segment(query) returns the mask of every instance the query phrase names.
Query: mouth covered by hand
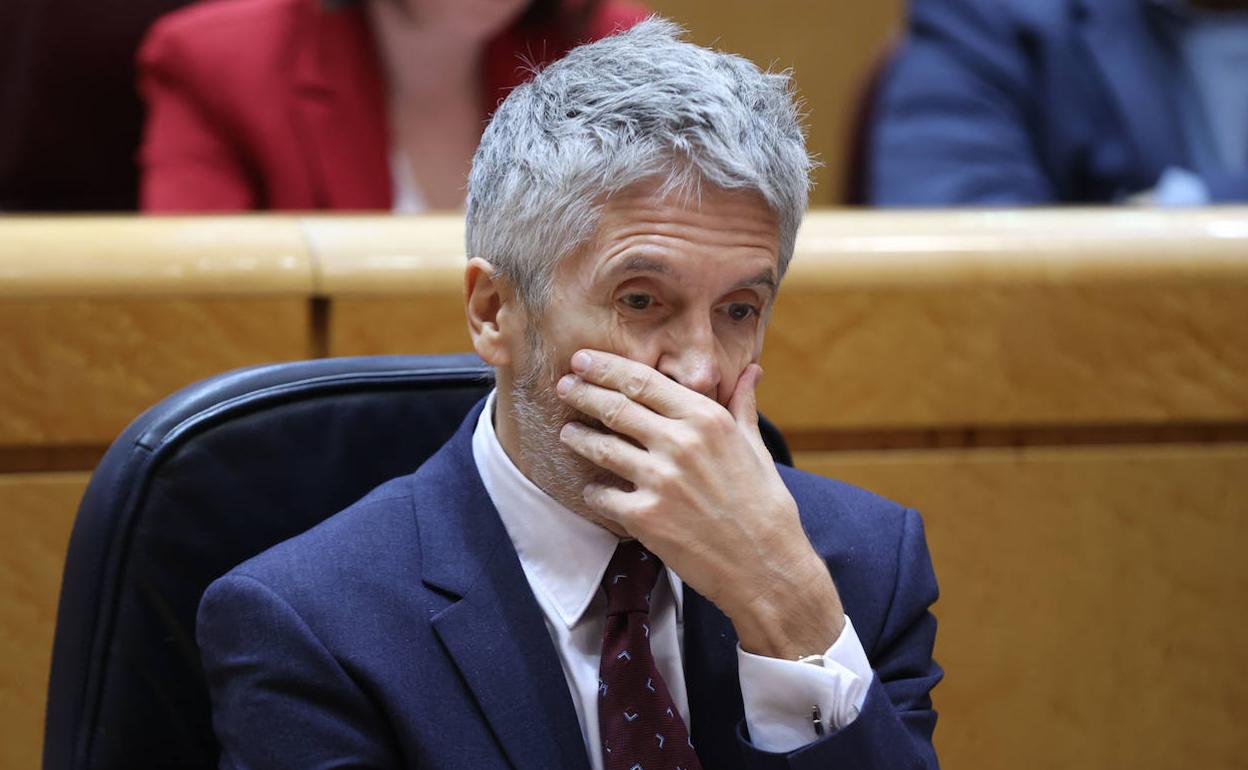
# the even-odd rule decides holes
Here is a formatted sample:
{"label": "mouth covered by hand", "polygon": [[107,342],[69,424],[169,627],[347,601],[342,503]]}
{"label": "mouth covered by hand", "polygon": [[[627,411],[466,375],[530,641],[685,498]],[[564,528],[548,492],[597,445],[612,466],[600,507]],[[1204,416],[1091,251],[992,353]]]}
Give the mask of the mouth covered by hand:
{"label": "mouth covered by hand", "polygon": [[601,482],[601,475],[585,484],[580,493],[593,515],[641,541],[690,586],[719,606],[733,622],[744,650],[775,657],[803,655],[802,649],[826,649],[839,634],[845,614],[826,566],[805,537],[796,503],[780,476],[759,432],[755,390],[763,370],[756,364],[748,365],[737,381],[727,407],[688,388],[644,364],[607,352],[581,349],[571,359],[572,371],[556,384],[556,396],[571,413],[587,417],[565,422],[558,439],[578,456],[629,484],[625,487]]}

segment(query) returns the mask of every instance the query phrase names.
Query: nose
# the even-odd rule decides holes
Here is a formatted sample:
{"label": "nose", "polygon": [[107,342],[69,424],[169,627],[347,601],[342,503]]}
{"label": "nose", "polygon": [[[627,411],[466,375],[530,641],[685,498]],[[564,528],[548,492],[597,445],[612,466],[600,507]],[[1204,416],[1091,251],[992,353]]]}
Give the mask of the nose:
{"label": "nose", "polygon": [[656,367],[660,372],[689,389],[716,400],[721,377],[717,354],[717,345],[710,319],[683,324],[680,329],[668,335]]}

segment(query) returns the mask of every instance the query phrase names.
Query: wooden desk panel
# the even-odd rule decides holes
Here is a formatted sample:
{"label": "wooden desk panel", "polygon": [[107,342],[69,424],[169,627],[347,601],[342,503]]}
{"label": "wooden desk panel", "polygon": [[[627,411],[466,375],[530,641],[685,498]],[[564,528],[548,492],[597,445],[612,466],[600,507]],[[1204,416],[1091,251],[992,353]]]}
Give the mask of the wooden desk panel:
{"label": "wooden desk panel", "polygon": [[418,217],[352,217],[312,219],[304,223],[310,251],[315,255],[317,291],[328,299],[325,329],[325,355],[333,356],[401,354],[434,354],[468,352],[472,350],[463,309],[464,225],[459,215],[431,215]]}
{"label": "wooden desk panel", "polygon": [[432,294],[462,296],[464,268],[466,264],[464,222],[461,215],[431,214],[416,216],[346,217],[319,217],[303,220],[303,229],[310,253],[314,256],[314,283],[318,293],[327,296],[377,296],[382,295],[411,297]]}
{"label": "wooden desk panel", "polygon": [[433,354],[473,352],[464,313],[462,297],[455,295],[430,293],[406,297],[347,297],[334,300],[330,307],[326,355],[333,356],[402,354]]}
{"label": "wooden desk panel", "polygon": [[296,218],[270,215],[202,217],[64,216],[17,216],[0,219],[0,298],[183,296],[305,296],[312,288],[312,270],[303,232]]}
{"label": "wooden desk panel", "polygon": [[199,299],[98,298],[94,299],[48,299],[0,301],[0,399],[0,446],[107,445],[143,410],[182,386],[222,371],[247,365],[303,358],[309,355],[310,320],[308,302],[298,299],[243,298]]}
{"label": "wooden desk panel", "polygon": [[948,673],[933,697],[941,716],[935,736],[944,766],[988,770],[1229,768],[1242,766],[1248,743],[1242,721],[1248,710],[1248,559],[1248,444],[1208,446],[798,454],[798,467],[843,479],[922,509],[942,596],[935,609],[939,624],[936,657]]}
{"label": "wooden desk panel", "polygon": [[788,431],[1061,425],[1150,424],[1248,421],[1248,284],[1156,285],[976,285],[849,288],[807,286],[798,274],[782,290],[769,331],[762,363],[767,373],[760,394],[761,410]]}
{"label": "wooden desk panel", "polygon": [[0,768],[35,768],[40,767],[47,683],[56,613],[66,549],[76,508],[89,479],[89,473],[60,473],[52,474],[0,475],[0,656],[4,663],[0,668]]}

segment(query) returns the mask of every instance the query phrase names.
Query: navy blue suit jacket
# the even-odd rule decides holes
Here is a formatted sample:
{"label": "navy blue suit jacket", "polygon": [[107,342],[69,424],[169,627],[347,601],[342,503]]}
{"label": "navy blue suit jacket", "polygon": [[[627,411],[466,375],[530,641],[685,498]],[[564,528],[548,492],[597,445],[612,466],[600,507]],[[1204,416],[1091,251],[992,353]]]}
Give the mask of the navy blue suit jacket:
{"label": "navy blue suit jacket", "polygon": [[[586,750],[559,659],[513,546],[476,472],[471,446],[480,403],[451,440],[414,474],[392,480],[315,528],[246,562],[210,586],[199,608],[198,638],[210,687],[223,768],[419,767],[424,768],[588,768]],[[707,770],[726,768],[935,768],[931,736],[936,719],[928,694],[942,674],[931,658],[936,622],[927,609],[938,593],[919,515],[864,491],[789,469],[782,469],[812,541],[827,561],[876,673],[860,716],[850,726],[790,755],[767,754],[752,747],[745,732],[733,626],[715,606],[685,586],[684,657],[694,743]]]}
{"label": "navy blue suit jacket", "polygon": [[1214,200],[1248,200],[1248,173],[1197,169],[1188,154],[1178,100],[1180,67],[1161,31],[1168,11],[1152,0],[911,0],[908,34],[883,75],[868,140],[868,199],[876,205],[1038,204],[1064,202],[1107,202],[1153,188],[1164,168],[1176,166],[1200,172]]}

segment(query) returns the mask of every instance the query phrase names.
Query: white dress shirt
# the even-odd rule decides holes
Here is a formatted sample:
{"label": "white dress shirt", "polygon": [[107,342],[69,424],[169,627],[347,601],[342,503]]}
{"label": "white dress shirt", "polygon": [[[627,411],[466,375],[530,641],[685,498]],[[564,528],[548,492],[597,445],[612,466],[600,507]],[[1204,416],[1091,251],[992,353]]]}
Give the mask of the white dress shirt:
{"label": "white dress shirt", "polygon": [[[599,584],[619,541],[614,534],[574,513],[540,490],[515,467],[497,439],[493,424],[495,396],[491,392],[473,435],[473,461],[514,545],[560,659],[592,768],[603,770],[597,710],[599,664],[607,601]],[[739,679],[752,744],[765,751],[793,751],[817,738],[811,719],[812,706],[818,705],[828,732],[844,727],[859,714],[873,674],[864,650],[847,616],[842,634],[824,654],[823,667],[751,654],[738,648]],[[653,658],[687,727],[691,723],[683,670],[682,581],[672,570],[666,568],[651,597],[650,636]]]}

